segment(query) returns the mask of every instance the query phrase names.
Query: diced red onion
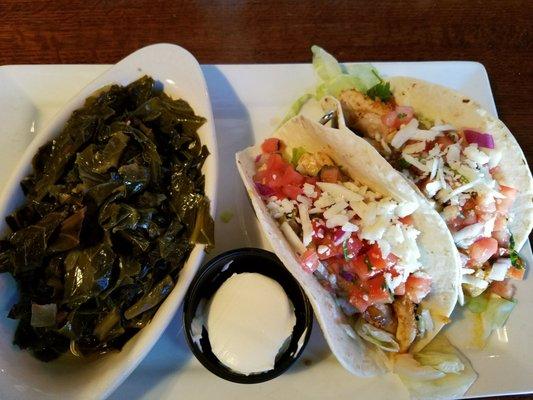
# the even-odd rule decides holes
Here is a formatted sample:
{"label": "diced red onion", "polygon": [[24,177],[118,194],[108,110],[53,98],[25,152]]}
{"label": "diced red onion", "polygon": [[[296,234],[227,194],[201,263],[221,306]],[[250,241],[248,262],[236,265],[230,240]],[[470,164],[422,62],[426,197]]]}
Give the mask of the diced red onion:
{"label": "diced red onion", "polygon": [[354,279],[354,275],[350,273],[345,271],[341,271],[340,273],[341,277],[347,281],[348,281],[352,282]]}
{"label": "diced red onion", "polygon": [[256,188],[261,196],[270,196],[274,195],[275,191],[270,187],[257,182],[255,184]]}
{"label": "diced red onion", "polygon": [[482,147],[490,149],[494,149],[495,145],[492,135],[487,133],[483,133],[465,128],[464,133],[466,141],[470,144],[475,143],[480,147]]}
{"label": "diced red onion", "polygon": [[261,158],[261,155],[263,154],[258,154],[255,159],[255,163],[258,163]]}
{"label": "diced red onion", "polygon": [[345,232],[342,228],[338,228],[334,230],[333,235],[333,241],[335,245],[340,245],[345,240],[349,238],[351,234],[350,232]]}

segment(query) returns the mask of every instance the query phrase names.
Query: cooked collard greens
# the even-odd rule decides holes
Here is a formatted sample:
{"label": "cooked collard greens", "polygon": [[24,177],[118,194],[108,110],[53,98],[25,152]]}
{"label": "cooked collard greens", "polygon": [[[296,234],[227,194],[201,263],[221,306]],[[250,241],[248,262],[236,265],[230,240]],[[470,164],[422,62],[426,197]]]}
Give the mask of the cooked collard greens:
{"label": "cooked collard greens", "polygon": [[96,355],[119,349],[137,332],[149,323],[161,303],[171,291],[188,256],[195,243],[213,245],[213,221],[209,212],[209,201],[204,192],[204,176],[200,170],[209,152],[199,139],[197,129],[205,122],[183,99],[174,100],[164,93],[161,86],[150,77],[145,76],[126,86],[112,85],[87,99],[84,106],[74,112],[59,135],[40,149],[33,159],[33,172],[20,183],[26,198],[25,204],[6,219],[12,233],[0,242],[0,272],[9,272],[17,282],[20,296],[8,316],[19,321],[13,342],[45,362],[69,351],[80,356]]}

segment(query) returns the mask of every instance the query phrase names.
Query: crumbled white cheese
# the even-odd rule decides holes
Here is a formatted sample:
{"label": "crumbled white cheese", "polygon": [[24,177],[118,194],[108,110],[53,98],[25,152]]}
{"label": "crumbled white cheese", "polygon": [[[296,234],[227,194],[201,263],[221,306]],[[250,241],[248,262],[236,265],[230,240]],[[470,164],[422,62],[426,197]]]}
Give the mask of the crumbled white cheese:
{"label": "crumbled white cheese", "polygon": [[347,221],[348,223],[348,215],[337,214],[326,220],[326,226],[331,229],[332,228],[339,226],[343,226]]}
{"label": "crumbled white cheese", "polygon": [[402,158],[403,156],[404,160],[418,169],[423,172],[429,172],[432,170],[425,164],[424,164],[416,158],[408,154],[402,153]]}
{"label": "crumbled white cheese", "polygon": [[391,144],[394,148],[399,149],[406,142],[413,137],[417,130],[418,126],[418,120],[414,118],[408,123],[404,125],[397,131],[392,140]]}
{"label": "crumbled white cheese", "polygon": [[505,279],[507,272],[511,265],[511,260],[508,258],[499,258],[493,265],[487,278],[494,281],[502,281]]}
{"label": "crumbled white cheese", "polygon": [[498,149],[489,149],[483,148],[482,151],[489,156],[488,168],[493,168],[499,165],[500,162],[502,157],[502,151]]}
{"label": "crumbled white cheese", "polygon": [[303,203],[304,204],[308,207],[310,207],[314,204],[313,203],[311,199],[307,197],[302,195],[298,195],[296,199],[299,203]]}
{"label": "crumbled white cheese", "polygon": [[383,235],[390,224],[385,217],[381,216],[376,218],[374,223],[367,225],[363,226],[360,232],[360,238],[369,241],[374,242],[383,237]]}
{"label": "crumbled white cheese", "polygon": [[437,180],[437,181],[428,182],[425,187],[427,195],[431,198],[436,195],[436,194],[441,188],[441,182]]}
{"label": "crumbled white cheese", "polygon": [[349,204],[345,201],[341,200],[334,204],[324,212],[324,217],[325,219],[329,219],[339,214],[348,207]]}
{"label": "crumbled white cheese", "polygon": [[328,192],[329,194],[337,199],[343,199],[347,201],[360,201],[364,198],[359,194],[351,190],[340,184],[334,183],[318,182],[317,185],[319,188],[325,192]]}
{"label": "crumbled white cheese", "polygon": [[461,149],[460,144],[456,143],[457,144],[452,144],[447,147],[446,160],[449,165],[454,165],[452,164],[457,163],[460,161],[460,157]]}
{"label": "crumbled white cheese", "polygon": [[342,227],[341,229],[346,232],[355,232],[359,230],[358,226],[350,222],[346,222]]}
{"label": "crumbled white cheese", "polygon": [[322,192],[321,196],[314,202],[314,206],[320,208],[325,208],[335,204],[335,198],[328,193],[326,192]]}
{"label": "crumbled white cheese", "polygon": [[382,255],[384,258],[388,257],[391,251],[391,247],[390,243],[386,240],[382,238],[377,240],[377,243],[381,251]]}
{"label": "crumbled white cheese", "polygon": [[308,211],[308,206],[301,202],[298,206],[299,217],[301,221],[303,236],[302,240],[305,247],[307,247],[311,243],[313,234],[313,230],[311,222]]}
{"label": "crumbled white cheese", "polygon": [[410,202],[406,201],[399,204],[398,205],[395,210],[396,216],[402,218],[406,216],[410,215],[418,208],[418,204],[415,202]]}
{"label": "crumbled white cheese", "polygon": [[304,195],[312,199],[318,198],[317,197],[317,193],[314,186],[308,183],[304,183],[303,187],[303,191]]}
{"label": "crumbled white cheese", "polygon": [[418,153],[424,151],[426,146],[426,142],[417,142],[410,144],[406,145],[403,149],[403,153],[410,154]]}
{"label": "crumbled white cheese", "polygon": [[460,247],[465,248],[469,247],[482,233],[484,228],[484,223],[478,222],[463,228],[457,232],[453,233],[452,235],[456,244]]}
{"label": "crumbled white cheese", "polygon": [[490,159],[490,157],[486,154],[478,149],[476,144],[471,144],[463,150],[463,153],[472,161],[480,165],[483,165],[488,163]]}
{"label": "crumbled white cheese", "polygon": [[287,199],[279,200],[275,197],[271,197],[267,204],[267,208],[272,216],[277,219],[282,217],[283,215],[290,214],[294,209],[294,205],[291,201]]}

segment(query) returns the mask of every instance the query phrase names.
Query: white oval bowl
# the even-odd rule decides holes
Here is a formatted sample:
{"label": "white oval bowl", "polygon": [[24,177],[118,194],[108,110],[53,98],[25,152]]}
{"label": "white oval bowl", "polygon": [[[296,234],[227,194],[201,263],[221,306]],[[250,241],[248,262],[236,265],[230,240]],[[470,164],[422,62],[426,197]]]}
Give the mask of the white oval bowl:
{"label": "white oval bowl", "polygon": [[[109,354],[92,361],[77,359],[60,359],[47,363],[40,362],[11,343],[18,321],[7,319],[7,312],[16,301],[17,295],[16,284],[9,274],[0,274],[0,352],[0,399],[98,399],[106,397],[123,382],[152,348],[176,312],[203,258],[204,245],[196,245],[181,271],[176,286],[159,308],[151,322],[128,342],[120,352]],[[217,175],[217,145],[213,117],[206,84],[198,62],[188,51],[178,46],[169,44],[157,44],[140,49],[119,62],[93,81],[65,105],[48,126],[40,132],[27,148],[0,196],[0,232],[8,232],[5,217],[22,205],[25,199],[20,188],[20,181],[31,172],[31,160],[39,148],[59,133],[74,110],[82,106],[86,98],[96,90],[113,83],[125,85],[146,74],[163,83],[165,92],[173,98],[182,98],[189,103],[197,114],[208,120],[198,131],[202,144],[206,145],[211,153],[204,164],[203,171],[206,178],[205,191],[211,202],[211,215],[215,213]]]}

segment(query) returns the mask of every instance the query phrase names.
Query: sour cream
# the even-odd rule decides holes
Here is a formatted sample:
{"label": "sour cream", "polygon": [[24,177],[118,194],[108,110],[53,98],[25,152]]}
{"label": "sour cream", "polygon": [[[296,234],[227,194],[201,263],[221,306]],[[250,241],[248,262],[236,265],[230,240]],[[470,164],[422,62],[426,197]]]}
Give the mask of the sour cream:
{"label": "sour cream", "polygon": [[223,283],[212,299],[207,312],[207,329],[212,351],[219,361],[236,372],[246,375],[265,372],[274,368],[276,357],[292,334],[296,322],[296,318],[293,305],[280,284],[274,280],[259,273],[241,273],[234,274]]}

